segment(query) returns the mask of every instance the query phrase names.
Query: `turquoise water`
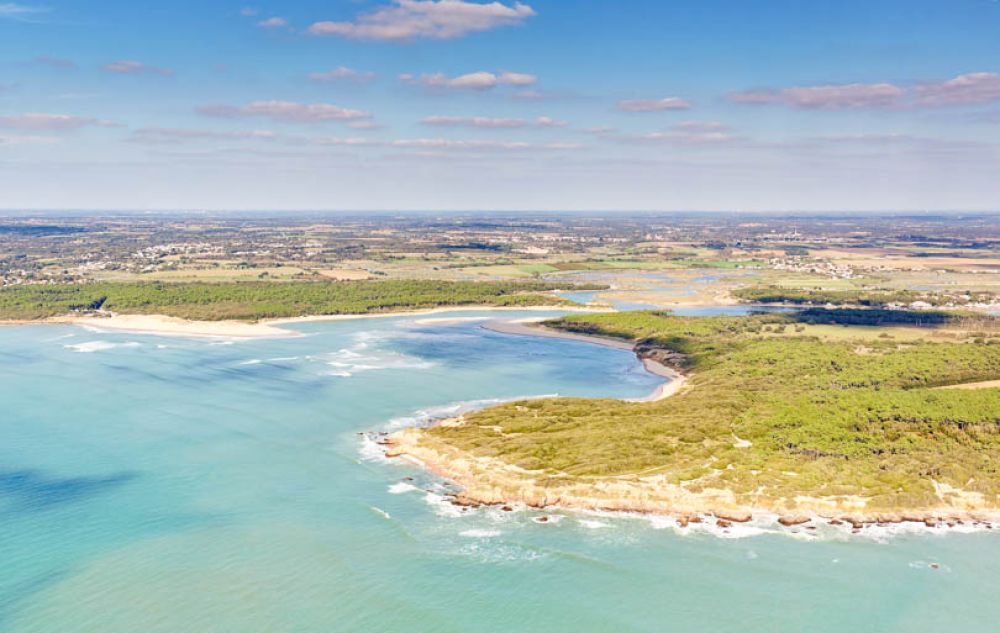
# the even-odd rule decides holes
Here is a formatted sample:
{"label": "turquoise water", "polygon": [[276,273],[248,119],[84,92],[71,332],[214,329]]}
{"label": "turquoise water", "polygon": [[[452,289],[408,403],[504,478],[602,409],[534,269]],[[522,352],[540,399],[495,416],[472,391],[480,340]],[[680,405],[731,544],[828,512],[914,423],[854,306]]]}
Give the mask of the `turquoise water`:
{"label": "turquoise water", "polygon": [[989,533],[850,537],[840,533],[783,532],[747,527],[722,537],[678,530],[668,521],[638,517],[549,513],[550,522],[538,524],[539,511],[460,510],[443,502],[444,484],[412,466],[384,460],[360,432],[404,426],[499,399],[556,394],[631,397],[647,394],[657,383],[628,352],[575,342],[509,336],[482,330],[479,321],[443,324],[404,317],[300,325],[304,337],[234,342],[101,333],[68,326],[0,327],[0,632],[456,632],[561,631],[672,632],[995,631],[1000,621],[1000,535]]}

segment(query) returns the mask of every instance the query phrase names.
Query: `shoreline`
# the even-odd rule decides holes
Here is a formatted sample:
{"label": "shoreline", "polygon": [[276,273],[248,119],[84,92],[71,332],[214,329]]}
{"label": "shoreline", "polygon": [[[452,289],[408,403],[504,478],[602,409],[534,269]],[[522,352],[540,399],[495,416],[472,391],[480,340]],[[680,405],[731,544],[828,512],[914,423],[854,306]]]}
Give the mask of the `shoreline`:
{"label": "shoreline", "polygon": [[[1000,528],[1000,510],[973,496],[956,494],[943,485],[937,486],[940,505],[917,508],[869,508],[867,497],[841,495],[825,497],[802,495],[789,499],[741,501],[730,489],[705,489],[695,493],[656,474],[625,474],[589,480],[539,471],[529,471],[496,458],[475,456],[429,436],[418,426],[384,435],[385,457],[407,459],[432,473],[459,485],[463,489],[451,499],[458,506],[523,506],[536,509],[621,513],[644,516],[656,516],[675,521],[681,528],[704,523],[726,530],[734,526],[762,520],[790,529],[800,525],[813,530],[819,525],[845,526],[854,534],[866,527],[911,524],[936,529],[970,525],[987,529]],[[481,327],[501,333],[573,340],[638,352],[629,341],[552,330],[530,325],[543,319],[532,318],[509,321],[489,321]],[[687,378],[665,365],[640,356],[648,370],[666,377],[680,376],[635,403],[661,400],[678,392]],[[434,425],[464,425],[464,416],[438,421]],[[744,442],[734,435],[734,443]]]}
{"label": "shoreline", "polygon": [[658,386],[647,396],[637,398],[623,399],[627,402],[655,402],[671,396],[680,391],[687,383],[687,377],[677,370],[649,357],[644,357],[636,353],[634,344],[625,340],[567,332],[547,328],[538,324],[546,319],[531,316],[530,318],[511,320],[491,320],[483,324],[481,328],[494,332],[511,335],[540,337],[581,342],[622,350],[627,350],[636,354],[647,372],[668,380]]}
{"label": "shoreline", "polygon": [[[638,516],[654,516],[675,521],[681,529],[695,523],[713,525],[724,530],[739,525],[762,522],[787,528],[824,525],[843,526],[856,534],[865,528],[909,524],[935,529],[969,526],[991,530],[1000,527],[1000,510],[947,504],[917,509],[866,509],[866,499],[857,497],[798,497],[791,502],[794,507],[777,504],[742,504],[726,489],[707,489],[698,493],[688,491],[681,485],[666,483],[661,477],[617,476],[595,481],[569,481],[552,484],[561,477],[537,471],[529,471],[493,458],[477,457],[437,442],[437,446],[428,445],[422,428],[410,428],[384,436],[385,458],[401,458],[463,488],[450,497],[454,505],[465,507],[521,506],[537,510],[615,513]],[[461,417],[438,422],[445,424],[462,424]]]}
{"label": "shoreline", "polygon": [[417,310],[357,314],[313,315],[264,319],[257,321],[224,320],[216,321],[201,321],[156,314],[123,314],[111,313],[106,316],[86,315],[67,315],[36,319],[20,319],[0,320],[0,326],[42,325],[49,324],[81,326],[98,330],[164,336],[252,339],[303,336],[303,334],[280,326],[323,321],[330,321],[417,316],[473,311],[552,311],[575,312],[609,312],[575,305],[529,306],[521,307],[472,305],[468,306],[450,306]]}

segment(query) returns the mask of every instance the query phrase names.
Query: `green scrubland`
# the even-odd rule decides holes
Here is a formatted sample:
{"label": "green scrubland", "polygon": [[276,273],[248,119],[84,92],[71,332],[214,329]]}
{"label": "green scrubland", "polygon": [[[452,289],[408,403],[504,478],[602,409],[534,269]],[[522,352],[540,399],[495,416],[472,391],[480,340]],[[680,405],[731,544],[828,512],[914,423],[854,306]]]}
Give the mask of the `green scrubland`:
{"label": "green scrubland", "polygon": [[[928,507],[939,501],[935,485],[944,484],[994,500],[1000,492],[1000,388],[941,390],[935,387],[1000,379],[1000,336],[995,318],[943,315],[931,328],[973,326],[975,331],[940,342],[929,339],[901,342],[869,335],[830,341],[807,335],[806,321],[818,317],[808,312],[793,314],[761,314],[742,317],[678,317],[656,311],[576,316],[546,322],[550,328],[635,341],[639,352],[659,355],[688,373],[689,382],[677,396],[649,403],[567,398],[526,401],[497,406],[466,416],[467,424],[429,429],[432,440],[559,478],[586,479],[635,474],[659,474],[694,491],[708,487],[732,489],[742,501],[800,496],[858,495],[870,498],[870,508]],[[839,310],[827,313],[827,321],[870,322],[877,311]]]}
{"label": "green scrubland", "polygon": [[0,319],[38,319],[66,314],[102,310],[125,314],[160,314],[198,320],[239,319],[243,320],[310,315],[359,314],[452,306],[530,306],[566,303],[554,296],[542,294],[549,291],[577,287],[565,284],[522,282],[458,282],[423,280],[379,280],[375,281],[204,283],[104,283],[64,285],[22,285],[0,288]]}

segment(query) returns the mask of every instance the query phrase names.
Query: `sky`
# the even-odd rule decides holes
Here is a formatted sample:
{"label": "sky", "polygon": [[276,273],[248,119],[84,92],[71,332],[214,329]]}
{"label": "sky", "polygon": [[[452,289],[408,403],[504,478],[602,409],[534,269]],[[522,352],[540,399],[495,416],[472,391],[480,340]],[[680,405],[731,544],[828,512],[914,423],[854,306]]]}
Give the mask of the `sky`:
{"label": "sky", "polygon": [[191,210],[712,210],[740,211],[996,210],[1000,208],[1000,0],[329,0],[137,2],[133,0],[0,0],[0,209]]}

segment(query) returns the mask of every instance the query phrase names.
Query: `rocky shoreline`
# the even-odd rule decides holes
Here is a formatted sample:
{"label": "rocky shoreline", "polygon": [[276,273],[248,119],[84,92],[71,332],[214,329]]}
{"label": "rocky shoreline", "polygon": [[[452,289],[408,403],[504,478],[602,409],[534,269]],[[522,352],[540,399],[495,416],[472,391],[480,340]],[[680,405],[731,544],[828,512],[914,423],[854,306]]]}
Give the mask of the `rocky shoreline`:
{"label": "rocky shoreline", "polygon": [[[466,507],[498,506],[504,509],[520,506],[537,509],[554,509],[654,515],[671,519],[681,528],[702,524],[726,530],[735,526],[761,521],[786,528],[815,529],[821,525],[840,526],[856,534],[865,528],[912,524],[934,529],[954,527],[1000,528],[1000,509],[990,506],[982,496],[951,489],[943,485],[936,486],[940,504],[921,508],[870,509],[868,498],[856,496],[817,497],[804,494],[793,498],[739,497],[732,491],[720,488],[693,492],[658,475],[632,475],[587,479],[527,470],[497,459],[472,455],[447,444],[417,428],[411,428],[390,434],[383,434],[378,440],[388,458],[405,458],[458,485],[462,490],[450,496],[453,504]],[[682,360],[663,350],[647,349],[622,341],[544,330],[521,323],[497,325],[491,322],[490,328],[506,333],[571,338],[621,348],[626,345],[642,359],[674,372]],[[437,425],[460,425],[465,423],[463,417],[438,420]]]}
{"label": "rocky shoreline", "polygon": [[[559,478],[525,470],[490,458],[475,457],[446,446],[431,446],[420,429],[408,429],[384,436],[381,440],[387,458],[405,458],[463,488],[450,496],[453,504],[466,507],[495,506],[506,508],[518,506],[542,510],[569,510],[654,515],[674,520],[681,529],[694,524],[708,524],[724,529],[761,520],[784,527],[812,529],[820,525],[841,526],[856,533],[865,528],[917,523],[928,528],[969,526],[988,529],[1000,526],[1000,511],[984,507],[975,507],[967,501],[945,502],[946,494],[940,506],[915,509],[866,509],[866,499],[855,497],[799,497],[789,503],[765,501],[756,505],[744,505],[729,491],[721,489],[693,493],[654,477],[610,478],[588,482],[574,481],[558,482]],[[449,419],[442,424],[460,424],[462,419]]]}

